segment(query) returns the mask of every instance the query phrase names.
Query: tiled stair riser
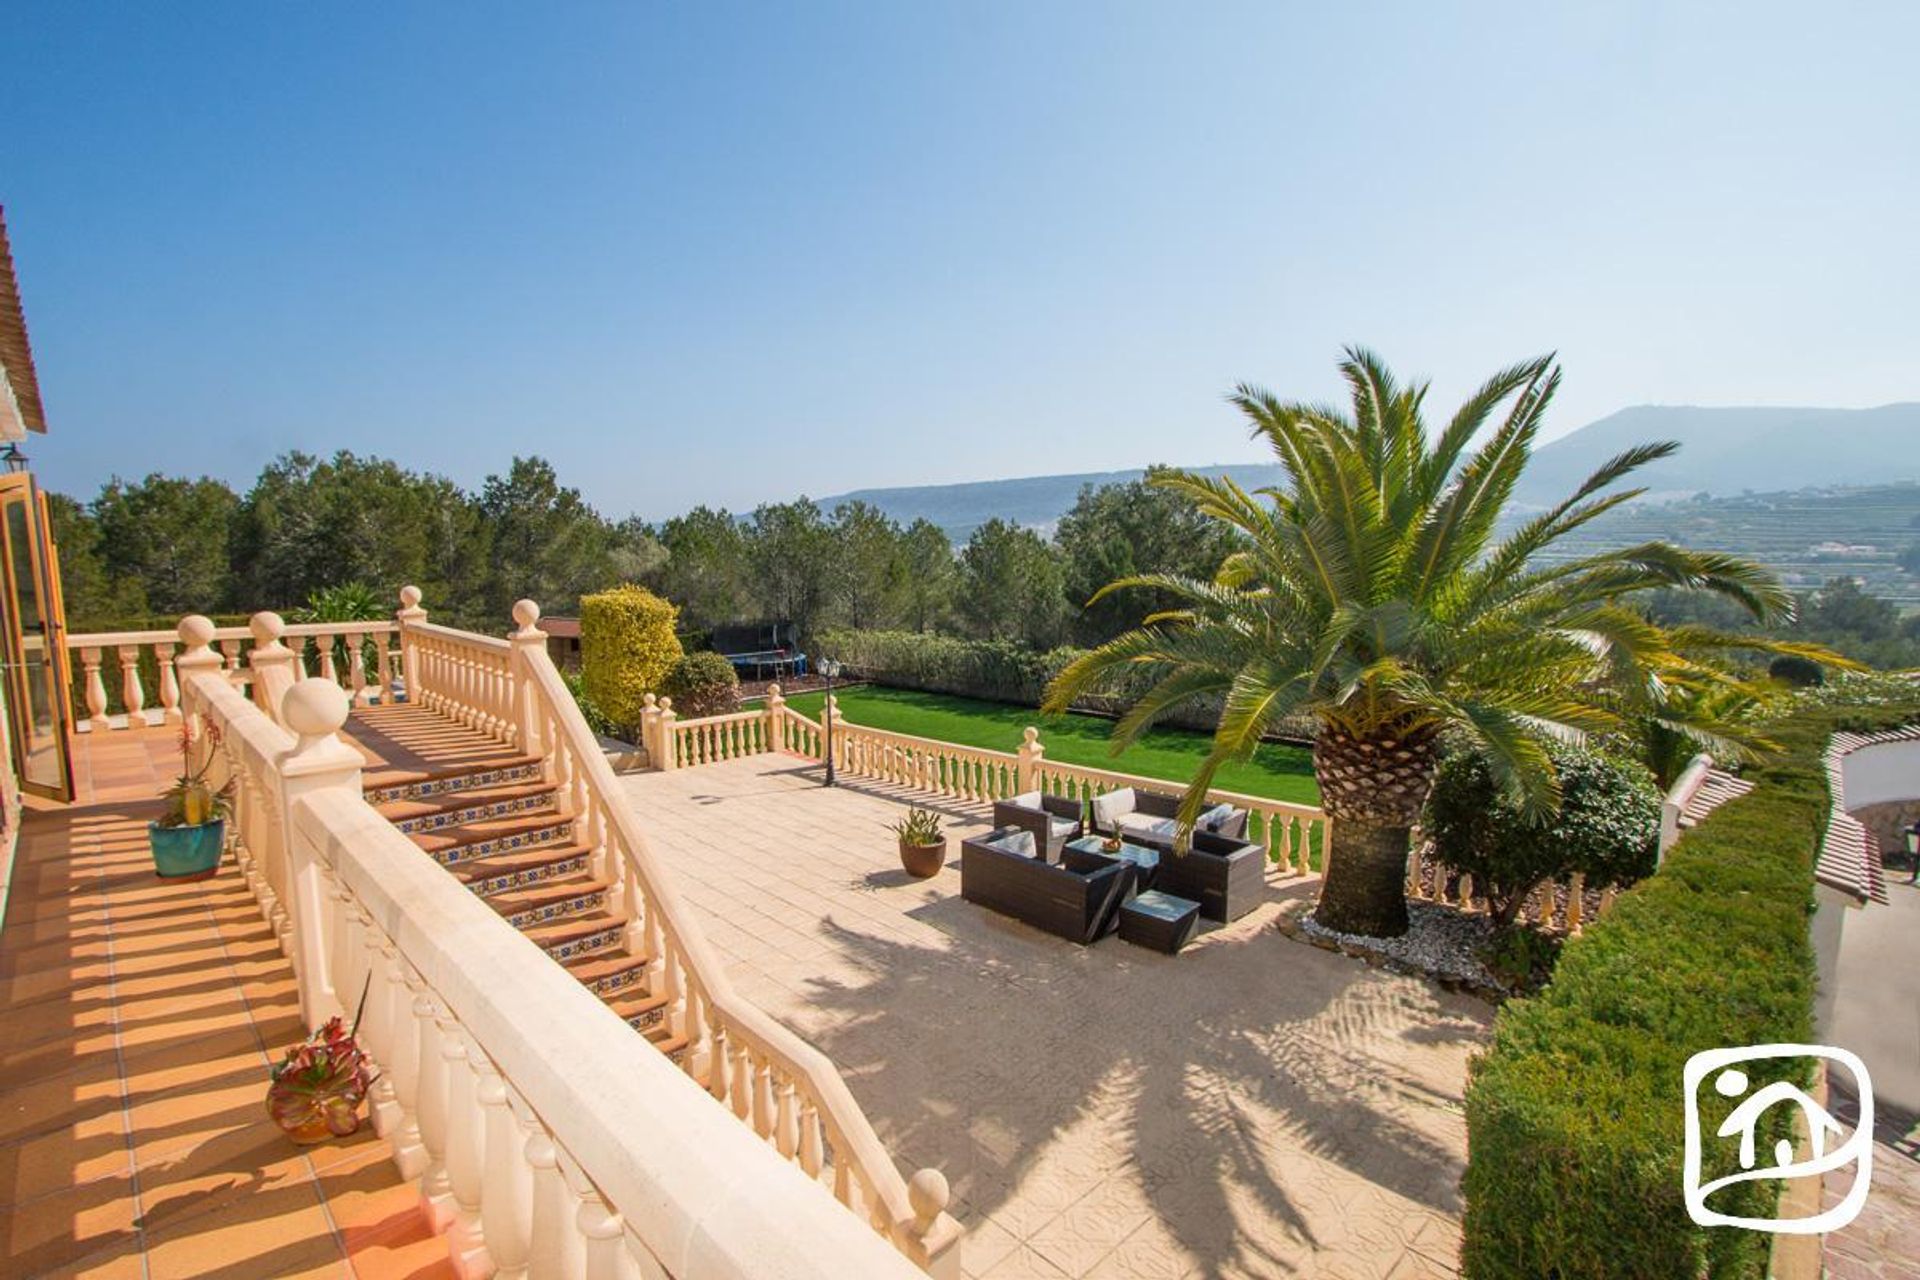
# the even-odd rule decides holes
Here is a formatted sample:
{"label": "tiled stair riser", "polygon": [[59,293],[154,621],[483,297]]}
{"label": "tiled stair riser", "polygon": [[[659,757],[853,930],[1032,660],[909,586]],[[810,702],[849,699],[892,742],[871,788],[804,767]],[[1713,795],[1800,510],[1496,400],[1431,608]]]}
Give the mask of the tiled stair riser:
{"label": "tiled stair riser", "polygon": [[517,929],[524,930],[567,919],[601,909],[605,906],[606,894],[604,889],[579,895],[555,902],[548,903],[503,917]]}
{"label": "tiled stair riser", "polygon": [[402,833],[411,834],[425,833],[475,822],[501,818],[537,811],[552,806],[553,796],[549,793],[464,806],[444,811],[396,820],[394,824]]}
{"label": "tiled stair riser", "polygon": [[601,930],[546,947],[547,954],[556,961],[563,962],[613,948],[621,943],[625,930],[625,925],[613,925]]}
{"label": "tiled stair riser", "polygon": [[583,853],[573,857],[488,878],[469,882],[468,887],[479,896],[483,897],[582,872],[586,867],[589,856]]}
{"label": "tiled stair riser", "polygon": [[584,984],[595,994],[605,998],[645,984],[646,967],[641,964],[599,977]]}
{"label": "tiled stair riser", "polygon": [[543,767],[539,762],[521,765],[394,785],[364,792],[367,803],[375,805],[406,800],[419,800],[462,791],[480,790],[541,780]]}
{"label": "tiled stair riser", "polygon": [[663,1022],[666,1010],[664,1005],[659,1007],[643,1011],[633,1015],[627,1019],[628,1024],[634,1029],[642,1032],[659,1025]]}
{"label": "tiled stair riser", "polygon": [[553,824],[532,830],[435,851],[430,855],[443,866],[451,866],[481,858],[518,851],[531,851],[547,845],[566,842],[571,836],[571,820],[560,820]]}

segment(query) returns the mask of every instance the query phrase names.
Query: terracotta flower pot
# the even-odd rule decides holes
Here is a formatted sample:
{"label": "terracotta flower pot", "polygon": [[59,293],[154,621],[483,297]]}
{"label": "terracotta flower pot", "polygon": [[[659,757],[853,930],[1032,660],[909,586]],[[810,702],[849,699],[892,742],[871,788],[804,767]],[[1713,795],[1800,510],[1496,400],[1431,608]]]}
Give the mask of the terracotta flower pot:
{"label": "terracotta flower pot", "polygon": [[902,838],[899,842],[899,850],[902,867],[910,875],[916,878],[925,879],[935,876],[943,869],[946,856],[946,844],[945,840],[929,844],[912,844]]}

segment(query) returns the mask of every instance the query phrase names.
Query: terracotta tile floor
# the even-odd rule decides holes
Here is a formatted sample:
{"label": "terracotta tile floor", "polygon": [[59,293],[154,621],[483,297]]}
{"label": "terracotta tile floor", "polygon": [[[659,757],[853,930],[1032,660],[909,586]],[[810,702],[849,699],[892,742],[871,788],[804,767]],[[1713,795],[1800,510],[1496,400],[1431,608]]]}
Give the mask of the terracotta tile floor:
{"label": "terracotta tile floor", "polygon": [[170,732],[152,729],[79,738],[76,769],[81,800],[70,808],[28,802],[0,946],[0,1276],[195,1277],[451,1277],[445,1250],[371,1133],[311,1149],[294,1148],[271,1123],[262,1107],[269,1056],[301,1035],[293,977],[231,862],[210,882],[169,886],[154,880],[143,829],[177,763]]}

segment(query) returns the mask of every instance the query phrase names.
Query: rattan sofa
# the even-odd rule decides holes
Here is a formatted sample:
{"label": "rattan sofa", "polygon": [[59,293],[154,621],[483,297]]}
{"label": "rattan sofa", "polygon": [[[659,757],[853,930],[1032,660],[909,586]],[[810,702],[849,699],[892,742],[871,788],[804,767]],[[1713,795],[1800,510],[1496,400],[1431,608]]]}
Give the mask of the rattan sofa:
{"label": "rattan sofa", "polygon": [[961,844],[961,894],[966,899],[1083,946],[1093,942],[1117,925],[1117,907],[1134,881],[1131,867],[1109,859],[1073,862],[1084,871],[1034,856],[1039,845],[1030,831],[1019,827],[1001,827]]}

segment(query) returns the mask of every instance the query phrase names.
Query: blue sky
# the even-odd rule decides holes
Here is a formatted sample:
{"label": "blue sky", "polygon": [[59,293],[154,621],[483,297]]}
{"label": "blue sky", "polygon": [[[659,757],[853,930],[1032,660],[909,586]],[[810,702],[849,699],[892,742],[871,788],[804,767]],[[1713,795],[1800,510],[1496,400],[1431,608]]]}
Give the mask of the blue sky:
{"label": "blue sky", "polygon": [[1340,345],[1368,343],[1448,403],[1495,366],[1555,348],[1567,366],[1560,430],[1636,403],[1867,405],[1920,397],[1920,88],[1911,71],[1920,6],[871,4],[865,5],[13,5],[8,14],[8,127],[0,133],[0,179],[53,434],[32,447],[44,482],[87,495],[111,473],[208,472],[242,485],[281,450],[375,452],[473,484],[518,453],[541,452],[606,512],[661,517],[702,501],[735,505],[860,487],[1255,457],[1222,394],[1242,378],[1300,397],[1331,397]]}

